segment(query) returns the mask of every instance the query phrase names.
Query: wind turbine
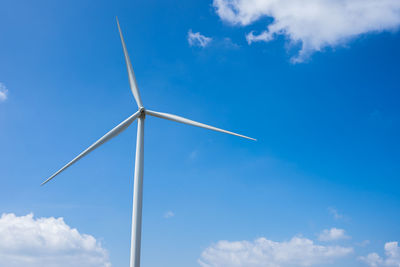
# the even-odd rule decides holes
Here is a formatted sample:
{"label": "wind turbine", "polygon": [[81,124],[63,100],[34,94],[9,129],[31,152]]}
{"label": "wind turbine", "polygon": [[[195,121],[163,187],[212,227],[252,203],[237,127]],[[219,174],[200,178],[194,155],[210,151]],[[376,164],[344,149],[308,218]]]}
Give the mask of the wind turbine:
{"label": "wind turbine", "polygon": [[119,33],[121,40],[129,78],[130,87],[138,107],[138,111],[133,114],[111,130],[59,170],[42,183],[41,185],[45,184],[79,160],[97,148],[122,132],[126,129],[137,119],[138,123],[135,161],[134,182],[133,205],[131,238],[130,267],[140,267],[141,232],[142,218],[143,174],[144,148],[144,123],[146,115],[152,116],[177,122],[212,130],[237,136],[255,141],[256,139],[211,126],[172,114],[158,112],[145,109],[141,99],[136,80],[123,37],[119,22],[117,17],[117,22]]}

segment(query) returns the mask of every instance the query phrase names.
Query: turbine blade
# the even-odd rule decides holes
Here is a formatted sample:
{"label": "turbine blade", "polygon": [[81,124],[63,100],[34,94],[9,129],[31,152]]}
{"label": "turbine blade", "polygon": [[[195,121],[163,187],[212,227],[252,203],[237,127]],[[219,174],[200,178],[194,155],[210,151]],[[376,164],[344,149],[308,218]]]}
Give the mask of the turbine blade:
{"label": "turbine blade", "polygon": [[119,32],[123,48],[124,55],[127,67],[128,74],[129,78],[130,87],[137,104],[139,108],[143,107],[143,106],[138,88],[135,76],[133,69],[126,47],[125,43],[120,26],[118,19],[119,18],[116,18]]}
{"label": "turbine blade", "polygon": [[186,124],[203,128],[220,132],[225,133],[244,138],[256,141],[256,139],[242,135],[232,132],[218,128],[201,123],[188,119],[179,116],[166,113],[157,112],[149,110],[145,110],[146,114],[157,117],[169,120]]}
{"label": "turbine blade", "polygon": [[71,161],[51,176],[40,185],[42,185],[46,184],[48,182],[56,176],[72,165],[80,159],[82,158],[100,146],[119,134],[123,131],[140,115],[140,111],[138,111],[119,124],[119,125],[114,128],[93,144],[81,153]]}

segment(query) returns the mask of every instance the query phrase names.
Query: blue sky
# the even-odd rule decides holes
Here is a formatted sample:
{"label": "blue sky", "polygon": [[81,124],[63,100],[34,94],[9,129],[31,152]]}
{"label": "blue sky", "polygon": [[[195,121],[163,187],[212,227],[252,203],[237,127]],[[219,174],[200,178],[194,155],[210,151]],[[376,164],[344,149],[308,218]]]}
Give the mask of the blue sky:
{"label": "blue sky", "polygon": [[[254,256],[254,266],[306,266],[335,266],[400,266],[400,248],[394,242],[400,241],[400,145],[398,138],[400,132],[399,83],[400,7],[396,1],[384,0],[379,7],[367,7],[375,1],[343,0],[351,8],[343,10],[346,18],[334,15],[344,7],[333,4],[332,18],[323,15],[329,7],[309,3],[320,15],[301,14],[294,0],[285,0],[269,7],[270,0],[233,1],[150,1],[3,1],[0,5],[0,149],[0,208],[2,229],[9,229],[14,225],[38,225],[42,222],[53,224],[52,217],[65,219],[59,226],[75,228],[82,234],[76,244],[85,240],[84,233],[93,236],[99,242],[86,250],[101,266],[127,266],[129,261],[130,225],[136,125],[85,158],[44,187],[39,186],[42,181],[137,109],[130,89],[115,19],[118,15],[135,71],[144,104],[147,108],[180,115],[202,122],[257,138],[255,142],[154,118],[146,118],[142,260],[143,266],[251,266],[241,252]],[[30,256],[40,267],[43,263],[39,247],[28,245],[31,239],[21,234],[22,242],[0,243],[0,255],[11,255],[7,248],[12,247],[15,258],[12,266],[17,266],[26,251],[37,251]],[[296,240],[301,243],[297,248],[318,250],[332,252],[331,258],[316,251],[305,259],[296,257],[291,249]],[[68,253],[79,260],[80,254],[60,241],[59,256]],[[268,247],[294,255],[278,261]],[[234,255],[241,263],[236,265],[225,256]],[[260,247],[264,254],[255,256],[251,252]]]}

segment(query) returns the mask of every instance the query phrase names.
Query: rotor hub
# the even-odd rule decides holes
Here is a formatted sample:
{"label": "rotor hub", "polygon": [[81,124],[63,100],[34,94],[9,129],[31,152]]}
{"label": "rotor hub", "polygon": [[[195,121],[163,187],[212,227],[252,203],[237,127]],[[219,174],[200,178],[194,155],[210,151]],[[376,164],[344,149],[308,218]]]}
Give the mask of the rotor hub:
{"label": "rotor hub", "polygon": [[145,108],[144,107],[140,107],[139,110],[140,115],[139,116],[141,117],[145,115]]}

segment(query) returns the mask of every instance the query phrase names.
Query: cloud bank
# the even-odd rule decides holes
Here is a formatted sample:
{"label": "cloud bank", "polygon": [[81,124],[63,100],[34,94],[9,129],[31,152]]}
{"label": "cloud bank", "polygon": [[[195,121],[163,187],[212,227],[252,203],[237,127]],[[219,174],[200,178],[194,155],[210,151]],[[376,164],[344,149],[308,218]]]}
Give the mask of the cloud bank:
{"label": "cloud bank", "polygon": [[0,83],[0,102],[3,101],[5,101],[7,99],[8,95],[8,91],[6,87],[3,83]]}
{"label": "cloud bank", "polygon": [[64,222],[63,218],[34,218],[33,214],[19,217],[11,213],[9,214],[3,214],[0,218],[0,266],[15,267],[24,267],[28,266],[33,267],[51,266],[64,267],[110,267],[111,265],[109,261],[107,252],[93,236],[79,233],[77,229],[73,229]]}
{"label": "cloud bank", "polygon": [[376,253],[371,253],[364,257],[360,257],[359,259],[367,263],[369,266],[374,267],[384,266],[391,267],[400,267],[400,247],[398,246],[398,242],[387,242],[384,247],[386,256],[386,258],[385,259],[381,257]]}
{"label": "cloud bank", "polygon": [[274,267],[297,266],[310,266],[333,262],[336,259],[344,257],[352,253],[354,249],[350,247],[332,246],[324,246],[315,244],[312,240],[300,237],[293,237],[290,241],[284,242],[275,242],[262,237],[252,242],[246,241],[231,242],[227,241],[221,241],[207,248],[203,251],[199,260],[199,264],[203,267],[232,267],[236,266],[257,267]]}
{"label": "cloud bank", "polygon": [[205,35],[200,34],[200,32],[193,33],[191,29],[188,32],[188,42],[190,46],[206,47],[212,40],[212,38],[204,36]]}
{"label": "cloud bank", "polygon": [[343,44],[360,35],[374,32],[391,31],[397,29],[400,24],[400,0],[394,0],[281,0],[213,0],[213,4],[219,17],[224,21],[233,25],[248,26],[262,18],[267,17],[272,18],[272,22],[266,24],[267,29],[260,33],[249,32],[246,37],[249,44],[260,41],[269,42],[281,34],[288,39],[290,44],[299,44],[301,47],[298,55],[292,58],[292,62],[302,62],[315,52],[320,51],[327,47],[334,47]]}

